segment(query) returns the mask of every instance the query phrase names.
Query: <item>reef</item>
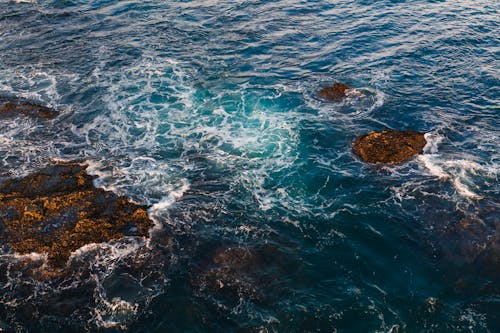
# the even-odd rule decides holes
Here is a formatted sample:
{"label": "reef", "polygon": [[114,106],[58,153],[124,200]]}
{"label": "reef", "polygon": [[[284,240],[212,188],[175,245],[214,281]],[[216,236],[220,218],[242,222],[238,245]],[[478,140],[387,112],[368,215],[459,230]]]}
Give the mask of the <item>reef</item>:
{"label": "reef", "polygon": [[372,132],[368,134],[362,135],[356,138],[352,148],[353,152],[363,160],[370,163],[401,163],[408,160],[415,155],[423,152],[423,148],[427,143],[423,133],[415,131],[384,130],[379,132]]}
{"label": "reef", "polygon": [[0,240],[6,241],[11,250],[18,254],[47,253],[49,266],[54,267],[63,267],[73,251],[87,244],[105,242],[122,238],[126,236],[146,236],[153,223],[147,214],[146,207],[132,203],[127,198],[94,186],[92,177],[86,173],[87,165],[75,163],[56,163],[23,178],[0,181]]}
{"label": "reef", "polygon": [[15,116],[19,114],[29,116],[34,118],[47,119],[51,119],[55,118],[59,113],[54,109],[24,100],[15,98],[10,98],[0,97],[0,117],[10,117]]}
{"label": "reef", "polygon": [[338,82],[337,82],[331,86],[325,87],[321,89],[318,93],[319,96],[324,99],[330,101],[338,101],[346,97],[346,91],[351,87],[346,84]]}

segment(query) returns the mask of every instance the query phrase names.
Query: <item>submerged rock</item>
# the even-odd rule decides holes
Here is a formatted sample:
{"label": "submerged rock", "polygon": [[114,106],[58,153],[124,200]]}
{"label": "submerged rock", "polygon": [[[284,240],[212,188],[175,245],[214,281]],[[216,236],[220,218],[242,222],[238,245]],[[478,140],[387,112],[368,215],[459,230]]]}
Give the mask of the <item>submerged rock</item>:
{"label": "submerged rock", "polygon": [[58,113],[54,109],[27,101],[19,99],[14,99],[10,98],[0,97],[0,116],[5,117],[11,116],[15,116],[20,114],[25,115],[36,118],[47,119],[52,119],[56,117]]}
{"label": "submerged rock", "polygon": [[228,297],[236,299],[242,296],[253,299],[261,297],[255,285],[255,277],[252,272],[259,267],[262,259],[258,253],[249,249],[239,247],[218,249],[213,256],[209,265],[197,278],[195,283],[204,289],[226,295]]}
{"label": "submerged rock", "polygon": [[483,276],[495,277],[496,279],[500,278],[500,219],[488,223],[477,217],[474,218],[466,217],[461,219],[458,223],[451,223],[437,229],[443,238],[440,245],[442,255],[454,265]]}
{"label": "submerged rock", "polygon": [[353,148],[353,152],[366,162],[373,163],[400,163],[409,159],[414,155],[422,153],[424,147],[427,143],[423,133],[415,131],[384,130],[379,132],[372,132],[368,134],[360,136],[354,141]]}
{"label": "submerged rock", "polygon": [[196,275],[193,284],[199,288],[199,292],[203,293],[207,293],[226,300],[237,301],[243,298],[248,300],[261,301],[272,291],[280,277],[285,274],[282,266],[288,260],[276,247],[269,245],[247,248],[238,246],[232,247],[219,248],[212,255],[209,260]]}
{"label": "submerged rock", "polygon": [[125,236],[146,236],[153,223],[148,216],[145,207],[130,202],[127,198],[96,187],[92,184],[93,177],[86,173],[86,165],[74,163],[58,163],[21,179],[9,180],[0,182],[0,227],[0,235],[8,244],[13,251],[20,254],[39,253],[48,253],[48,262],[53,267],[63,267],[73,251],[89,243],[99,243],[121,238]]}
{"label": "submerged rock", "polygon": [[318,93],[318,95],[322,98],[326,100],[333,101],[338,101],[346,97],[346,91],[351,87],[343,83],[337,82],[334,85],[322,88]]}

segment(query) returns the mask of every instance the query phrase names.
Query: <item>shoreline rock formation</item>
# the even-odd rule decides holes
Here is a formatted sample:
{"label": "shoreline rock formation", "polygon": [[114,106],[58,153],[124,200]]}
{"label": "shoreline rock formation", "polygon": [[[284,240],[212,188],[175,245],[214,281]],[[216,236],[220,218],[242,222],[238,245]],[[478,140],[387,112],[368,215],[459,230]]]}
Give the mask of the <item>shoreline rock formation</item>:
{"label": "shoreline rock formation", "polygon": [[48,253],[48,262],[51,267],[59,268],[65,265],[72,252],[89,243],[99,243],[117,239],[127,236],[146,236],[153,223],[147,214],[146,207],[132,203],[127,198],[94,186],[93,177],[87,174],[85,165],[74,163],[57,163],[20,179],[0,181],[0,236],[14,252],[21,254],[38,253]]}
{"label": "shoreline rock formation", "polygon": [[415,155],[423,152],[423,148],[427,143],[423,133],[415,131],[401,131],[389,129],[378,132],[372,132],[368,134],[362,135],[356,138],[352,148],[353,152],[363,160],[369,163],[388,163],[393,164],[405,162]]}
{"label": "shoreline rock formation", "polygon": [[51,119],[55,118],[59,113],[54,109],[24,100],[15,98],[0,97],[0,116],[4,117],[8,117],[15,116],[20,114],[28,116],[35,118],[46,119]]}

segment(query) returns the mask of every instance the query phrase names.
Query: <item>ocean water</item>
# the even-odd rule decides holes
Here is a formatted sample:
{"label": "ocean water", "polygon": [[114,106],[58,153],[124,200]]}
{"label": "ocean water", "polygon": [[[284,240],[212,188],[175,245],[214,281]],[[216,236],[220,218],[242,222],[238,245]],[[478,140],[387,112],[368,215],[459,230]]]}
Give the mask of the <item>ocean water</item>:
{"label": "ocean water", "polygon": [[[43,265],[45,254],[18,255],[3,247],[0,253],[0,332],[33,332],[500,332],[500,182],[500,30],[498,1],[298,1],[169,1],[57,0],[0,1],[0,95],[25,98],[60,110],[60,116],[47,122],[21,117],[0,121],[0,175],[13,177],[25,175],[55,160],[85,160],[98,186],[129,196],[135,202],[147,205],[155,223],[149,239],[128,238],[105,244],[91,244],[75,252],[68,263],[72,274],[63,279],[39,280],[29,269]],[[424,154],[398,166],[366,165],[351,153],[351,144],[357,135],[386,128],[424,131],[428,142]],[[327,102],[317,98],[318,89],[341,80],[354,88],[342,102]]]}

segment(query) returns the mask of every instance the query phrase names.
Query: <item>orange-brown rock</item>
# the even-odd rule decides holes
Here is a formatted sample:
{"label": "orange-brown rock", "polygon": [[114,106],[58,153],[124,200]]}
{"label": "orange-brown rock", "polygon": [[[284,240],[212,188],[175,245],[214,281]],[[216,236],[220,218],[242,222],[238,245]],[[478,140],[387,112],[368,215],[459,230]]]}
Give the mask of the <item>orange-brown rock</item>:
{"label": "orange-brown rock", "polygon": [[318,93],[318,95],[322,98],[326,100],[333,101],[338,101],[345,97],[346,97],[346,91],[351,87],[343,83],[337,82],[331,86],[325,87],[321,89]]}
{"label": "orange-brown rock", "polygon": [[54,267],[64,266],[71,253],[86,244],[104,242],[128,236],[146,236],[152,224],[144,207],[131,202],[125,197],[94,187],[91,176],[86,173],[86,165],[74,163],[60,163],[48,167],[24,178],[0,182],[0,240],[6,240],[13,251],[20,254],[26,254],[34,252],[48,253],[49,264]]}
{"label": "orange-brown rock", "polygon": [[422,152],[426,142],[424,134],[416,131],[383,130],[379,132],[372,132],[368,134],[360,136],[354,141],[353,148],[353,152],[366,162],[373,163],[400,163],[409,159],[413,156]]}
{"label": "orange-brown rock", "polygon": [[47,119],[51,119],[56,117],[57,113],[54,109],[27,101],[19,99],[15,99],[0,97],[0,116],[15,116],[20,114],[36,118]]}

